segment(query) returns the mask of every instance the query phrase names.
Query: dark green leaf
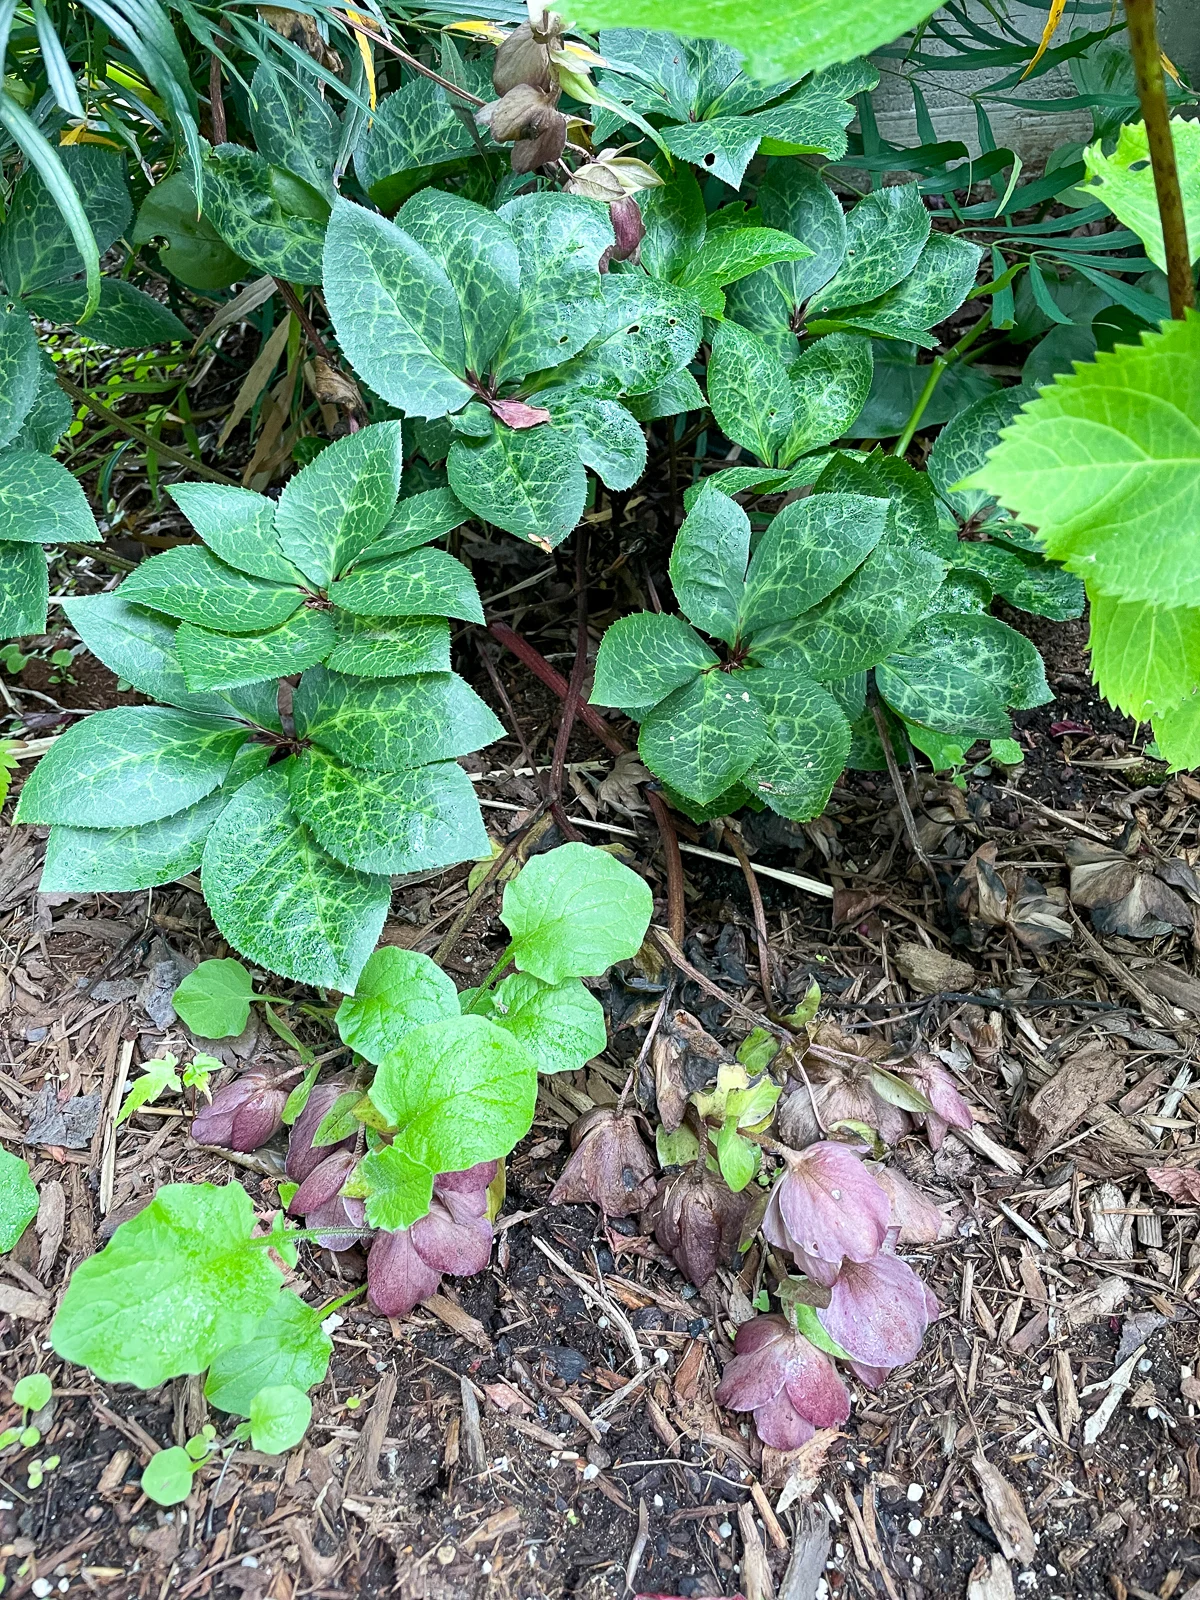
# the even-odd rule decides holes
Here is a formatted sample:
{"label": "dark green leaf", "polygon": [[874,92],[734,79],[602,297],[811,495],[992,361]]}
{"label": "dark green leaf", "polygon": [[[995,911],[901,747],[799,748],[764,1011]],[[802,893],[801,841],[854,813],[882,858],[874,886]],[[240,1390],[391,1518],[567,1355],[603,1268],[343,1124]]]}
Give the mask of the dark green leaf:
{"label": "dark green leaf", "polygon": [[[961,305],[974,282],[981,254],[980,248],[947,234],[931,233],[911,273],[897,285],[880,296],[834,318],[831,325],[858,329],[880,336],[915,342],[930,349],[936,345],[936,338],[926,331],[946,319]],[[820,332],[819,319],[810,326]]]}
{"label": "dark green leaf", "polygon": [[789,369],[793,395],[793,423],[779,455],[780,464],[789,465],[801,455],[845,435],[865,405],[871,389],[873,366],[871,344],[867,339],[847,334],[832,334],[806,345]]}
{"label": "dark green leaf", "polygon": [[461,526],[469,517],[469,511],[448,488],[437,488],[406,496],[399,501],[380,535],[365,551],[365,559],[376,560],[386,555],[399,554],[427,543]]}
{"label": "dark green leaf", "polygon": [[373,772],[393,772],[455,757],[476,750],[502,736],[501,724],[465,681],[455,674],[420,674],[384,681],[366,681],[343,677],[318,666],[305,673],[294,695],[294,712],[298,731],[349,765]]}
{"label": "dark green leaf", "polygon": [[894,655],[876,669],[880,695],[906,720],[922,724],[944,734],[996,738],[1010,737],[1011,725],[1002,700],[992,685],[967,669],[943,658]]}
{"label": "dark green leaf", "polygon": [[207,483],[184,483],[170,486],[171,495],[203,541],[221,561],[243,573],[269,581],[296,584],[303,583],[303,574],[283,553],[275,533],[276,503],[262,495],[241,488]]}
{"label": "dark green leaf", "polygon": [[249,118],[256,148],[271,164],[298,175],[320,192],[331,191],[341,134],[338,119],[326,100],[318,94],[316,78],[306,73],[298,82],[273,65],[263,61],[254,73],[249,94]]}
{"label": "dark green leaf", "polygon": [[965,669],[988,684],[1007,705],[1024,709],[1047,703],[1052,698],[1042,660],[1034,644],[998,618],[984,614],[936,615],[927,618],[904,642],[905,655],[944,660]]}
{"label": "dark green leaf", "polygon": [[479,516],[517,536],[548,549],[560,544],[578,523],[583,511],[587,490],[586,472],[571,439],[547,425],[516,431],[497,423],[487,438],[479,441],[457,438],[450,449],[447,466],[450,483],[460,500]]}
{"label": "dark green leaf", "polygon": [[821,813],[845,765],[850,746],[850,726],[841,708],[831,694],[793,668],[750,672],[743,677],[762,710],[768,735],[744,782],[777,813],[797,821],[807,821]]}
{"label": "dark green leaf", "polygon": [[189,287],[204,292],[218,291],[251,274],[252,269],[225,243],[206,214],[200,214],[189,176],[180,170],[152,187],[142,204],[130,239],[135,247],[156,242],[161,266]]}
{"label": "dark green leaf", "polygon": [[809,315],[840,307],[857,307],[883,294],[911,273],[929,236],[931,221],[916,183],[885,187],[868,194],[851,209],[846,218],[846,252],[837,274],[813,297]]}
{"label": "dark green leaf", "polygon": [[936,501],[926,474],[918,472],[901,459],[877,450],[865,457],[857,452],[840,451],[833,456],[817,480],[814,492],[848,492],[886,499],[889,503],[887,530],[890,537],[906,545],[914,545],[929,550],[944,560],[954,560],[959,549],[959,543],[952,530],[940,525]]}
{"label": "dark green leaf", "polygon": [[49,589],[46,553],[39,545],[21,544],[0,540],[0,637],[7,639],[45,632]]}
{"label": "dark green leaf", "polygon": [[1001,431],[1011,423],[1023,404],[1035,398],[1038,391],[1022,384],[984,396],[955,417],[939,434],[928,461],[928,475],[935,489],[963,521],[996,503],[994,497],[982,490],[955,488],[958,483],[982,467],[990,451],[999,443]]}
{"label": "dark green leaf", "polygon": [[717,665],[717,657],[682,618],[669,613],[646,613],[621,617],[605,632],[598,654],[591,700],[594,704],[617,706],[631,714],[647,710],[683,685],[692,681],[701,671]]}
{"label": "dark green leaf", "polygon": [[769,625],[804,613],[827,598],[867,557],[883,537],[889,502],[855,494],[818,494],[786,505],[767,528],[750,562],[741,609],[740,626],[751,637]]}
{"label": "dark green leaf", "polygon": [[322,280],[322,252],[330,202],[302,179],[271,165],[261,154],[229,143],[214,148],[204,165],[204,209],[229,248],[256,268],[294,284],[319,284]]}
{"label": "dark green leaf", "polygon": [[452,617],[482,624],[484,619],[478,591],[469,569],[443,549],[421,548],[402,554],[365,562],[330,587],[329,598],[339,607],[359,615],[378,617]]}
{"label": "dark green leaf", "polygon": [[242,574],[220,562],[205,546],[180,545],[144,560],[125,580],[121,589],[122,599],[201,626],[233,633],[257,633],[283,622],[298,610],[304,598],[300,588]]}
{"label": "dark green leaf", "polygon": [[440,618],[387,619],[364,617],[338,611],[335,615],[336,641],[326,660],[328,670],[342,674],[374,678],[400,677],[420,673],[448,673],[450,669],[450,634],[447,622]]}
{"label": "dark green leaf", "polygon": [[536,401],[549,410],[555,427],[567,436],[583,463],[593,469],[608,487],[619,491],[631,488],[646,468],[647,450],[644,431],[622,403],[565,390],[540,391]]}
{"label": "dark green leaf", "polygon": [[521,305],[496,356],[495,375],[503,381],[561,365],[586,346],[603,324],[606,312],[598,266],[600,256],[614,241],[606,207],[576,195],[537,193],[518,197],[501,207],[498,214],[507,224],[515,238],[520,262]]}
{"label": "dark green leaf", "polygon": [[677,282],[704,244],[707,227],[706,209],[696,176],[689,168],[678,168],[675,178],[663,185],[645,190],[638,197],[646,232],[641,244],[640,255],[642,263],[653,276]]}
{"label": "dark green leaf", "polygon": [[[186,325],[167,307],[143,291],[121,279],[106,277],[102,280],[99,304],[80,332],[89,340],[115,349],[144,348],[173,341],[190,340],[192,336]],[[27,297],[25,303],[32,314],[42,320],[58,324],[76,324],[86,310],[87,292],[82,279],[51,286]]]}
{"label": "dark green leaf", "polygon": [[61,463],[35,451],[15,449],[0,455],[0,541],[46,543],[64,541],[97,543],[101,536],[83,490],[76,478]]}
{"label": "dark green leaf", "polygon": [[[74,239],[57,201],[32,161],[16,181],[0,236],[0,273],[11,295],[24,296],[85,270]],[[80,197],[100,254],[109,249],[127,228],[132,216],[124,155],[92,143],[60,147],[56,152]]]}
{"label": "dark green leaf", "polygon": [[745,511],[708,481],[693,503],[679,531],[672,550],[669,572],[678,604],[695,625],[709,635],[732,645],[737,640],[750,545],[750,523]]}
{"label": "dark green leaf", "polygon": [[401,426],[398,421],[380,422],[333,441],[306,467],[289,480],[280,497],[275,516],[275,531],[283,554],[316,583],[325,587],[382,533],[395,509],[401,476]]}
{"label": "dark green leaf", "polygon": [[709,402],[718,425],[728,437],[752,450],[765,465],[776,465],[794,428],[796,392],[783,364],[758,336],[730,320],[720,323],[712,341],[707,381]]}
{"label": "dark green leaf", "polygon": [[326,610],[300,609],[293,617],[266,633],[251,635],[225,635],[184,622],[176,632],[175,647],[190,690],[229,688],[289,676],[324,660],[334,645],[335,633],[333,618]]}
{"label": "dark green leaf", "polygon": [[640,729],[638,749],[648,768],[687,797],[702,804],[715,798],[745,774],[760,752],[766,739],[766,726],[759,707],[740,680],[739,674],[716,670],[704,673],[679,689],[648,713]]}
{"label": "dark green leaf", "polygon": [[607,398],[648,393],[693,360],[702,332],[701,308],[693,295],[688,291],[638,273],[608,274],[602,278],[604,302],[603,319],[595,336],[563,375],[565,381]]}
{"label": "dark green leaf", "polygon": [[8,445],[16,436],[33,404],[39,385],[39,359],[37,339],[29,315],[18,306],[0,302],[0,449]]}

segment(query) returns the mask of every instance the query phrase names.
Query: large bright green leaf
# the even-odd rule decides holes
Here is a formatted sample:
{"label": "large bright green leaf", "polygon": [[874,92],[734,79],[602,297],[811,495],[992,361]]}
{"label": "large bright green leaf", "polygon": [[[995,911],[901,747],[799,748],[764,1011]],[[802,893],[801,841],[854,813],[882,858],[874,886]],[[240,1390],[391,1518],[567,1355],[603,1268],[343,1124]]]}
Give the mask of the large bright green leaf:
{"label": "large bright green leaf", "polygon": [[347,769],[316,747],[304,753],[291,770],[289,784],[293,808],[306,821],[324,848],[337,860],[364,871],[394,875],[425,871],[487,856],[490,847],[470,778],[456,761],[440,761],[411,770],[368,773]]}
{"label": "large bright green leaf", "polygon": [[618,618],[605,633],[598,653],[591,699],[594,704],[617,706],[631,714],[645,711],[697,676],[699,672],[717,665],[718,658],[682,617],[669,613],[644,613]]}
{"label": "large bright green leaf", "polygon": [[0,1148],[0,1252],[7,1253],[13,1249],[39,1209],[39,1197],[26,1162],[6,1149]]}
{"label": "large bright green leaf", "polygon": [[1159,606],[1147,601],[1124,601],[1095,592],[1090,601],[1090,647],[1092,671],[1102,691],[1111,704],[1139,722],[1173,711],[1200,686],[1200,608]]}
{"label": "large bright green leaf", "polygon": [[458,995],[452,979],[424,953],[385,945],[374,952],[362,970],[354,995],[343,999],[336,1014],[337,1031],[345,1044],[377,1066],[398,1048],[405,1036],[417,1027],[460,1015]]}
{"label": "large bright green leaf", "polygon": [[475,750],[502,736],[502,726],[474,691],[456,674],[422,674],[384,681],[356,680],[315,667],[304,674],[294,696],[297,730],[349,765],[373,772],[393,772],[459,756]]}
{"label": "large bright green leaf", "polygon": [[312,1401],[302,1390],[289,1383],[265,1386],[251,1399],[249,1417],[251,1442],[255,1450],[270,1454],[282,1454],[299,1444],[308,1428],[312,1415]]}
{"label": "large bright green leaf", "polygon": [[[1107,156],[1100,140],[1084,149],[1083,158],[1090,181],[1080,186],[1081,192],[1093,195],[1142,240],[1148,256],[1162,272],[1167,270],[1161,222],[1145,124],[1138,122],[1121,125],[1115,151]],[[1178,116],[1170,124],[1172,133],[1190,255],[1193,262],[1200,256],[1200,123]]]}
{"label": "large bright green leaf", "polygon": [[383,532],[395,508],[401,476],[401,426],[398,421],[380,422],[333,441],[306,467],[290,479],[281,494],[275,516],[275,531],[282,551],[315,583],[325,586]]}
{"label": "large bright green leaf", "polygon": [[1191,312],[1185,321],[1167,322],[1159,332],[1144,334],[1139,345],[1120,345],[1045,388],[1021,412],[968,486],[994,494],[1023,520],[1037,527],[1046,552],[1086,578],[1089,589],[1129,601],[1142,600],[1169,607],[1200,605],[1200,567],[1194,558],[1200,537],[1200,315]]}
{"label": "large bright green leaf", "polygon": [[[368,1195],[367,1221],[391,1228],[409,1225],[428,1209],[435,1173],[466,1170],[475,1164],[505,1156],[532,1124],[537,1090],[537,1061],[514,1036],[480,1016],[462,1016],[427,1023],[408,1032],[380,1064],[369,1092],[374,1104],[397,1130],[387,1166],[404,1163],[410,1180],[403,1190],[393,1187],[386,1217]],[[363,1162],[363,1174],[370,1182],[372,1155]]]}
{"label": "large bright green leaf", "polygon": [[178,1375],[202,1372],[222,1350],[246,1341],[276,1302],[283,1276],[266,1251],[250,1241],[256,1217],[249,1197],[238,1183],[223,1186],[171,1184],[160,1188],[148,1206],[118,1227],[107,1247],[76,1266],[50,1332],[56,1354],[89,1369],[104,1382],[126,1382],[148,1390]]}
{"label": "large bright green leaf", "polygon": [[152,707],[120,707],[96,713],[70,726],[45,753],[22,789],[17,816],[23,822],[62,823],[78,826],[141,824],[167,817],[203,799],[224,781],[246,732],[226,723],[180,710]]}
{"label": "large bright green leaf", "polygon": [[205,1398],[220,1410],[247,1417],[254,1397],[264,1388],[287,1384],[304,1391],[324,1381],[333,1347],[331,1338],[321,1329],[322,1313],[304,1303],[293,1290],[285,1288],[245,1342],[223,1349],[212,1363],[205,1382]]}
{"label": "large bright green leaf", "polygon": [[574,977],[601,976],[614,962],[633,957],[642,944],[652,913],[652,895],[644,880],[606,851],[579,843],[570,843],[533,857],[505,889],[500,916],[511,936],[510,954],[517,967],[552,985]]}
{"label": "large bright green leaf", "polygon": [[572,978],[558,984],[545,984],[528,972],[517,972],[500,982],[482,1013],[524,1043],[544,1073],[580,1070],[603,1051],[608,1040],[603,1007],[578,979]]}
{"label": "large bright green leaf", "polygon": [[458,300],[446,272],[413,238],[387,219],[340,198],[335,202],[326,235],[324,270],[325,295],[341,347],[357,372],[389,403],[420,417],[435,418],[460,409],[472,396],[465,381],[466,349]]}
{"label": "large bright green leaf", "polygon": [[379,937],[390,901],[389,878],[360,872],[336,862],[324,852],[289,804],[286,763],[269,769],[238,790],[213,827],[205,845],[201,879],[206,900],[221,933],[241,955],[298,981],[353,993],[357,976]]}

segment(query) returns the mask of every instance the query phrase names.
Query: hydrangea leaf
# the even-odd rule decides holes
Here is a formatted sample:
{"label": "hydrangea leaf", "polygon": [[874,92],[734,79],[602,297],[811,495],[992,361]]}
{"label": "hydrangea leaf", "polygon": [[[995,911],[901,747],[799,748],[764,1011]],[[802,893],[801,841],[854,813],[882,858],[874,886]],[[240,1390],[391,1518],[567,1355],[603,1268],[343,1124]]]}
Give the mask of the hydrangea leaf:
{"label": "hydrangea leaf", "polygon": [[[1148,256],[1163,273],[1166,269],[1164,242],[1146,129],[1143,121],[1121,125],[1113,154],[1105,155],[1102,140],[1083,149],[1083,160],[1090,180],[1080,186],[1081,192],[1095,197],[1142,240]],[[1170,123],[1191,259],[1200,258],[1200,124],[1178,116]]]}

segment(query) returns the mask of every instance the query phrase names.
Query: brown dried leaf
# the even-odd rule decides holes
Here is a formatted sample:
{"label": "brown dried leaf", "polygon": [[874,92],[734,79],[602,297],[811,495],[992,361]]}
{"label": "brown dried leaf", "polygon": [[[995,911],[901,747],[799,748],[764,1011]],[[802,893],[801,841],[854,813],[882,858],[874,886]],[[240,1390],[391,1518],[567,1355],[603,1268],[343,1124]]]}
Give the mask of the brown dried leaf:
{"label": "brown dried leaf", "polygon": [[990,1558],[982,1554],[977,1560],[968,1578],[966,1600],[1014,1600],[1015,1593],[1011,1569],[1002,1555],[994,1553]]}
{"label": "brown dried leaf", "polygon": [[1124,1071],[1117,1057],[1102,1046],[1096,1045],[1077,1052],[1035,1095],[1020,1118],[1024,1143],[1032,1158],[1037,1159],[1072,1130],[1090,1112],[1114,1099],[1121,1093],[1124,1082]]}
{"label": "brown dried leaf", "polygon": [[1016,1490],[981,1453],[972,1459],[972,1468],[980,1484],[987,1519],[1006,1558],[1018,1560],[1024,1568],[1031,1565],[1036,1555],[1036,1543],[1022,1499]]}

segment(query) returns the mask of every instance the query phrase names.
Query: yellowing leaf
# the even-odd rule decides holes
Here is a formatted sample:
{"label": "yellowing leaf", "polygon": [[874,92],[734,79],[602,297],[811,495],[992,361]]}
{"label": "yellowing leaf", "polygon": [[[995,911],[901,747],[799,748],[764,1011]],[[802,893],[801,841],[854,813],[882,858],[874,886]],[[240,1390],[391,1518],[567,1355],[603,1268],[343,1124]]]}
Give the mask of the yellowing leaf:
{"label": "yellowing leaf", "polygon": [[1066,0],[1052,0],[1046,23],[1037,49],[1034,56],[1019,81],[1023,81],[1030,76],[1047,50],[1059,25],[1065,10]]}

